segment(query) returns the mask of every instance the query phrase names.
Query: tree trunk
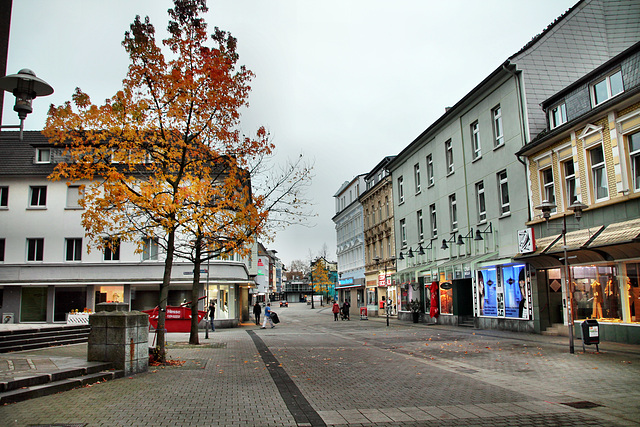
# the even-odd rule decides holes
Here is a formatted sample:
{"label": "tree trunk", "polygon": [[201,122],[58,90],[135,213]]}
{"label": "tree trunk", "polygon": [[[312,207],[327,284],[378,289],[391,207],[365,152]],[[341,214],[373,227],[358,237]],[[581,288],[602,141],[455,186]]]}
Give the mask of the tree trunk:
{"label": "tree trunk", "polygon": [[[195,249],[194,272],[191,293],[191,327],[190,331],[189,344],[195,345],[199,345],[198,326],[198,301],[199,295],[200,273],[202,250],[202,238],[198,236],[195,242]],[[205,303],[205,310],[207,309]]]}
{"label": "tree trunk", "polygon": [[167,249],[163,279],[160,290],[159,301],[158,325],[156,331],[157,342],[156,347],[158,349],[157,356],[157,361],[164,364],[166,360],[166,331],[165,327],[166,311],[169,287],[171,282],[171,274],[174,255],[175,235],[175,230],[171,230],[168,234],[167,239]]}

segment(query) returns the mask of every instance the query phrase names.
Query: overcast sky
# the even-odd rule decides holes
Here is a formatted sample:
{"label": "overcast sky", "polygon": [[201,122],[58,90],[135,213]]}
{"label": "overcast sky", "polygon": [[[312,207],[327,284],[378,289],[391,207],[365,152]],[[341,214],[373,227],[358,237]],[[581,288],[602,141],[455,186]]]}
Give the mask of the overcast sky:
{"label": "overcast sky", "polygon": [[[239,62],[255,73],[249,109],[243,113],[243,131],[250,134],[261,124],[270,130],[281,162],[302,154],[315,164],[313,183],[308,195],[317,215],[307,227],[296,227],[280,233],[266,246],[277,251],[284,263],[318,254],[326,243],[330,260],[337,260],[333,196],[343,182],[370,171],[384,156],[396,154],[496,68],[578,1],[574,0],[321,0],[209,0],[208,26],[227,30],[238,39]],[[120,43],[135,15],[149,16],[161,40],[164,36],[172,0],[13,0],[13,6],[7,75],[28,67],[55,88],[54,95],[34,100],[34,112],[26,118],[26,129],[42,130],[49,104],[59,105],[70,99],[75,87],[81,87],[98,105],[118,91],[127,70],[128,58]],[[6,94],[3,124],[17,124],[17,115],[12,110],[13,96]]]}

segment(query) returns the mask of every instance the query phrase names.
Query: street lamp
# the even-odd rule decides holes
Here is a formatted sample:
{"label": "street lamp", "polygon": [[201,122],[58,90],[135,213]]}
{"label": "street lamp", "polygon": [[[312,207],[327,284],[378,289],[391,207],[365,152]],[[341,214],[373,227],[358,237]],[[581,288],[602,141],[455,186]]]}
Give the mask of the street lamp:
{"label": "street lamp", "polygon": [[[566,234],[567,230],[566,217],[566,213],[563,213],[563,221],[561,233],[563,240],[563,254],[564,274],[565,278],[564,283],[564,287],[565,295],[567,295],[567,317],[569,337],[569,351],[572,355],[574,352],[574,333],[573,310],[573,294],[569,277],[568,259],[567,255]],[[556,208],[555,204],[546,200],[540,205],[533,208],[542,211],[542,216],[545,220],[548,228],[548,222],[551,215],[551,211]],[[576,200],[576,201],[567,208],[574,212],[574,217],[578,223],[581,219],[583,210],[589,207],[588,206]]]}
{"label": "street lamp", "polygon": [[23,127],[26,116],[32,112],[32,100],[38,96],[48,96],[54,92],[53,88],[43,80],[37,77],[33,71],[25,68],[21,70],[16,74],[5,76],[0,78],[0,89],[13,93],[16,99],[14,109],[18,114],[20,121],[20,125],[2,125],[1,128],[20,128],[20,133],[19,139],[23,140]]}

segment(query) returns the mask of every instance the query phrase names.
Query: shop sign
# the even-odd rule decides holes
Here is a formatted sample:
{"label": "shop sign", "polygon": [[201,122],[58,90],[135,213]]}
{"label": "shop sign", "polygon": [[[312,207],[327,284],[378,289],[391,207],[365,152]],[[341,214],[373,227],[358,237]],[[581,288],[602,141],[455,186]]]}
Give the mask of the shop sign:
{"label": "shop sign", "polygon": [[536,250],[535,245],[535,240],[533,228],[526,228],[528,229],[518,230],[517,232],[518,244],[518,248],[519,252],[523,254],[528,253],[534,252]]}

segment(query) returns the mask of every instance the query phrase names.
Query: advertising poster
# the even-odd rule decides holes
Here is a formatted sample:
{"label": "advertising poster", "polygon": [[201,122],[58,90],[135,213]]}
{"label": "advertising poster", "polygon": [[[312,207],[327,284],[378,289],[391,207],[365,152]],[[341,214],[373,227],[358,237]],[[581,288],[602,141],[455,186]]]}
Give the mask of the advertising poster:
{"label": "advertising poster", "polygon": [[516,265],[502,268],[504,282],[505,302],[506,307],[505,312],[506,317],[515,318],[521,318],[526,317],[526,296],[525,265]]}
{"label": "advertising poster", "polygon": [[497,316],[497,287],[496,268],[481,270],[478,271],[478,285],[480,309],[480,314],[484,316]]}

